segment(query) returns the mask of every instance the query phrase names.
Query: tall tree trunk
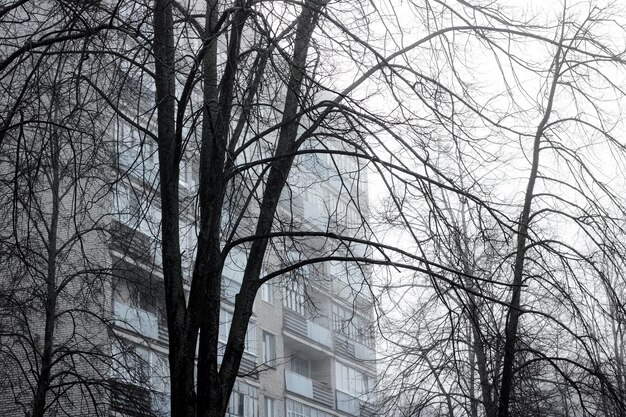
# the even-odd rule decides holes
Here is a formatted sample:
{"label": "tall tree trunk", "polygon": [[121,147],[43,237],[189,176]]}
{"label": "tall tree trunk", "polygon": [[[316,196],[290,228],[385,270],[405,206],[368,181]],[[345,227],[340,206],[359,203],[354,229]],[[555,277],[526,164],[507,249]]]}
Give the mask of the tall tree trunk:
{"label": "tall tree trunk", "polygon": [[198,256],[194,270],[192,294],[190,301],[190,310],[200,313],[194,318],[194,325],[199,326],[200,334],[198,357],[198,398],[197,417],[222,416],[226,413],[230,392],[222,387],[218,364],[219,317],[221,302],[221,280],[224,255],[220,248],[221,234],[222,210],[226,187],[226,179],[231,161],[226,162],[226,153],[234,96],[234,88],[239,62],[240,44],[247,13],[244,1],[239,0],[231,22],[225,66],[222,79],[218,81],[217,72],[218,52],[217,41],[220,32],[217,23],[219,3],[215,0],[210,0],[207,6],[206,16],[207,28],[205,36],[209,43],[203,60],[204,98],[200,168],[200,233],[198,239]]}
{"label": "tall tree trunk", "polygon": [[561,68],[561,46],[559,46],[553,63],[554,74],[548,97],[547,106],[534,137],[531,167],[522,212],[519,219],[517,234],[517,240],[512,292],[505,331],[505,340],[502,375],[498,411],[498,417],[509,417],[510,400],[513,384],[513,367],[516,357],[516,348],[519,319],[521,315],[521,295],[524,272],[524,264],[526,253],[530,217],[534,188],[538,173],[540,151],[545,128],[550,117]]}
{"label": "tall tree trunk", "polygon": [[[493,394],[493,386],[489,379],[489,375],[487,365],[487,359],[485,347],[481,337],[479,326],[477,320],[475,323],[474,319],[478,320],[478,314],[477,307],[473,304],[471,308],[472,312],[470,313],[472,322],[473,341],[472,345],[474,354],[476,355],[476,360],[477,364],[483,402],[486,417],[495,417],[497,412]],[[475,299],[470,302],[474,303]]]}
{"label": "tall tree trunk", "polygon": [[[259,287],[258,279],[268,239],[259,239],[252,244],[240,292],[237,296],[231,330],[219,372],[217,362],[221,276],[224,254],[220,250],[221,209],[227,176],[226,151],[234,95],[233,90],[243,26],[248,12],[243,1],[238,2],[239,9],[233,13],[224,76],[217,82],[217,29],[218,1],[208,1],[206,17],[205,52],[203,59],[204,99],[199,198],[200,206],[200,221],[197,254],[187,308],[183,291],[179,239],[178,165],[181,155],[181,140],[175,129],[175,57],[172,6],[170,0],[156,0],[154,10],[154,43],[161,191],[163,256],[170,349],[170,367],[173,417],[201,416],[206,417],[221,416],[225,414],[244,350],[245,338],[255,296]],[[278,202],[292,164],[299,122],[298,113],[308,49],[320,10],[326,2],[307,1],[297,21],[293,60],[290,64],[290,75],[275,162],[270,170],[261,204],[257,235],[265,235],[271,231]],[[199,330],[197,401],[194,397],[195,388],[194,367]]]}
{"label": "tall tree trunk", "polygon": [[[310,0],[305,3],[297,21],[293,57],[290,63],[290,76],[287,84],[286,95],[281,127],[276,148],[275,159],[269,172],[262,199],[255,234],[257,236],[265,236],[271,232],[279,200],[286,183],[293,162],[299,123],[298,111],[302,96],[307,57],[312,35],[317,23],[320,11],[327,2]],[[268,238],[257,238],[251,245],[240,292],[236,297],[232,324],[219,374],[220,387],[223,393],[230,393],[234,385],[244,349],[244,341],[256,294],[260,285],[258,279],[268,243]],[[228,403],[228,397],[223,394],[221,411],[210,415],[211,417],[223,416]]]}
{"label": "tall tree trunk", "polygon": [[153,48],[155,59],[155,87],[156,91],[158,150],[160,173],[160,195],[162,215],[162,252],[167,320],[169,335],[169,359],[171,386],[171,417],[184,417],[193,416],[195,412],[194,382],[195,349],[196,333],[189,331],[182,275],[179,236],[179,165],[181,150],[181,144],[177,142],[175,132],[175,55],[172,4],[171,0],[156,0],[154,7],[154,35]]}
{"label": "tall tree trunk", "polygon": [[59,152],[56,133],[53,133],[50,143],[51,171],[51,215],[48,233],[47,250],[47,259],[45,303],[45,324],[43,346],[40,369],[33,404],[33,417],[44,417],[46,409],[46,399],[50,386],[50,381],[53,356],[54,339],[57,309],[57,287],[56,280],[57,258],[57,240],[60,203]]}

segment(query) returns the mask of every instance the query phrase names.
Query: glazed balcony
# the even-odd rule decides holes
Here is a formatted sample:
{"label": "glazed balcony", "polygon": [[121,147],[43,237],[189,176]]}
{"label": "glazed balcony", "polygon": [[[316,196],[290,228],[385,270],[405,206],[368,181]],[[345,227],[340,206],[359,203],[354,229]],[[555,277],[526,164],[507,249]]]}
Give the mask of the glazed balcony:
{"label": "glazed balcony", "polygon": [[372,300],[368,297],[367,293],[369,290],[366,284],[348,283],[338,277],[334,276],[332,279],[332,293],[338,298],[354,306],[361,311],[366,311],[371,309],[373,305]]}
{"label": "glazed balcony", "polygon": [[376,357],[375,350],[367,346],[340,333],[334,332],[335,348],[336,353],[346,358],[357,361],[371,368],[375,367],[375,361]]}
{"label": "glazed balcony", "polygon": [[116,300],[113,300],[113,309],[115,324],[119,327],[136,333],[148,338],[159,339],[160,332],[157,315],[156,315]]}
{"label": "glazed balcony", "polygon": [[365,401],[351,395],[338,390],[336,390],[336,409],[343,412],[356,417],[373,417],[375,412],[371,404]]}
{"label": "glazed balcony", "polygon": [[332,349],[332,334],[331,330],[306,318],[303,316],[287,308],[283,308],[284,325],[284,329],[289,332],[327,348]]}
{"label": "glazed balcony", "polygon": [[170,410],[171,398],[169,394],[153,391],[147,388],[121,381],[110,380],[111,394],[111,408],[112,410],[129,417],[144,417],[148,416],[159,417],[166,417],[170,416]]}
{"label": "glazed balcony", "polygon": [[334,399],[332,389],[328,385],[299,374],[289,370],[285,370],[285,382],[287,391],[310,399],[331,408],[334,406]]}

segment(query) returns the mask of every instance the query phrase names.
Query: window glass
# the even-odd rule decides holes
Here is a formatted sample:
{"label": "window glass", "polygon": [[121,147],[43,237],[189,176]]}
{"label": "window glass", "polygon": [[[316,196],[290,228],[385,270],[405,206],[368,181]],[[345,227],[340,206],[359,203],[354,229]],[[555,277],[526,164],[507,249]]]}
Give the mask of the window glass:
{"label": "window glass", "polygon": [[232,280],[236,282],[241,283],[243,279],[244,272],[247,262],[247,255],[246,251],[238,248],[233,248],[229,253],[226,258],[225,263],[223,269],[223,275]]}
{"label": "window glass", "polygon": [[263,362],[269,366],[275,366],[276,358],[276,344],[275,335],[264,331],[263,334]]}
{"label": "window glass", "polygon": [[275,400],[271,398],[266,397],[265,400],[265,417],[276,417],[276,407]]}
{"label": "window glass", "polygon": [[306,377],[310,377],[310,365],[309,361],[300,357],[296,356],[291,361],[291,370],[298,374]]}
{"label": "window glass", "polygon": [[233,417],[237,416],[244,417],[258,417],[258,390],[254,387],[238,381],[235,386],[231,395],[227,410],[228,417]]}
{"label": "window glass", "polygon": [[222,309],[220,312],[220,318],[219,339],[221,342],[226,343],[232,320],[232,313]]}
{"label": "window glass", "polygon": [[257,346],[256,325],[254,322],[250,321],[248,325],[245,342],[245,351],[248,353],[256,356]]}
{"label": "window glass", "polygon": [[[227,342],[233,316],[233,314],[225,309],[220,309],[220,316],[219,341],[223,343]],[[248,353],[256,356],[256,345],[257,341],[256,332],[256,325],[254,322],[250,321],[248,325],[245,342],[245,351]]]}
{"label": "window glass", "polygon": [[335,364],[336,388],[341,391],[355,396],[359,396],[368,393],[369,381],[368,376],[353,368],[336,361]]}
{"label": "window glass", "polygon": [[297,402],[292,400],[286,400],[287,417],[333,417],[333,415]]}
{"label": "window glass", "polygon": [[274,304],[274,287],[272,282],[270,281],[264,283],[261,287],[261,296],[262,300],[271,304]]}
{"label": "window glass", "polygon": [[285,283],[284,290],[284,305],[285,307],[302,315],[305,315],[305,303],[304,290],[303,285],[296,281],[290,281]]}

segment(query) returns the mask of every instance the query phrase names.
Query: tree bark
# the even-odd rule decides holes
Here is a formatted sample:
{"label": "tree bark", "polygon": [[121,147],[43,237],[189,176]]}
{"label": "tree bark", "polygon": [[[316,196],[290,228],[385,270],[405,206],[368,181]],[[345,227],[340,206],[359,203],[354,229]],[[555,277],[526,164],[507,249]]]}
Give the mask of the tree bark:
{"label": "tree bark", "polygon": [[173,417],[186,417],[195,415],[194,375],[196,335],[188,330],[186,304],[182,275],[179,236],[179,164],[181,149],[180,143],[176,142],[175,127],[175,58],[173,16],[171,0],[156,0],[154,7],[154,33],[153,50],[155,58],[155,80],[157,115],[158,152],[160,173],[160,195],[162,214],[162,254],[168,329],[169,333],[169,359],[171,386],[171,411]]}

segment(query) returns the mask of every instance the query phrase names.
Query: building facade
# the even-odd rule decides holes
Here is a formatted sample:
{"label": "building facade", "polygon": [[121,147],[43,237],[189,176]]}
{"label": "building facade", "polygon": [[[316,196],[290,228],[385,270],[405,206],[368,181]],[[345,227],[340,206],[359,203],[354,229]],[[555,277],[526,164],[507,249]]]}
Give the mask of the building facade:
{"label": "building facade", "polygon": [[[349,156],[337,156],[313,150],[297,161],[289,187],[292,192],[281,204],[279,215],[298,223],[299,230],[322,234],[330,232],[349,237],[346,242],[333,243],[316,236],[282,242],[268,250],[262,276],[298,263],[302,265],[263,284],[258,293],[247,335],[245,351],[236,385],[229,404],[229,417],[325,417],[372,416],[374,411],[372,391],[376,382],[376,361],[372,293],[369,287],[371,273],[367,265],[344,260],[367,256],[365,245],[349,240],[367,237],[362,224],[367,221],[367,186],[362,167]],[[117,185],[114,201],[116,216],[112,221],[110,251],[115,276],[111,302],[117,340],[113,345],[114,375],[119,382],[119,391],[112,392],[112,413],[120,415],[140,415],[145,407],[167,416],[168,401],[167,350],[168,340],[162,296],[163,290],[158,229],[160,218],[158,203],[145,187],[154,181],[157,166],[151,149],[141,145],[139,137],[133,138],[132,128],[120,121],[118,128],[120,170],[131,174]],[[245,249],[233,249],[227,258],[222,277],[222,305],[220,319],[220,345],[225,346],[237,292],[240,286],[246,261]],[[186,192],[192,197],[197,183],[194,155],[190,155],[181,177],[181,199]],[[183,252],[194,253],[195,239],[192,217],[180,233]],[[193,258],[184,258],[184,268],[190,275]],[[130,375],[126,369],[134,369],[135,375]],[[132,396],[143,399],[137,403]]]}
{"label": "building facade", "polygon": [[[17,109],[26,122],[7,128],[0,164],[4,179],[0,188],[3,205],[14,210],[2,219],[0,299],[0,371],[0,415],[28,416],[39,400],[46,416],[167,416],[169,406],[168,337],[163,300],[164,288],[160,239],[161,213],[158,196],[158,163],[156,141],[148,133],[154,130],[154,84],[149,43],[141,35],[150,20],[149,8],[139,1],[115,2],[110,20],[124,30],[106,37],[62,45],[42,60],[44,69],[37,75],[30,61],[11,70],[13,83],[25,86],[17,101],[6,91],[0,103],[7,114]],[[288,229],[309,232],[310,237],[278,239],[267,253],[263,274],[286,271],[261,287],[255,304],[239,378],[230,400],[229,415],[249,417],[290,417],[371,416],[371,392],[376,380],[372,296],[367,284],[371,274],[366,264],[346,260],[367,256],[366,249],[357,239],[367,239],[367,183],[362,165],[350,156],[330,156],[328,145],[313,141],[297,159],[276,221]],[[180,164],[181,242],[184,275],[190,278],[195,254],[195,206],[198,184],[198,157],[191,131],[184,132],[189,144]],[[51,33],[73,18],[74,9],[55,8],[56,2],[42,2],[41,10],[16,7],[11,31],[35,39],[49,21]],[[246,259],[246,248],[230,251],[223,273],[220,341],[225,343]],[[255,199],[243,211],[238,207],[249,195],[254,175],[232,178],[223,218],[225,233],[253,226]],[[190,67],[203,43],[189,28],[177,28],[182,58]],[[274,139],[265,137],[240,155],[242,165],[271,153]],[[280,111],[268,112],[248,122],[252,131],[262,131],[268,121],[280,124]],[[186,118],[198,113],[202,99],[193,95]],[[283,82],[284,62],[276,62],[273,75],[280,86]],[[266,91],[268,108],[279,106],[276,91]],[[347,238],[330,241],[321,235],[331,233]],[[348,153],[339,140],[330,149]],[[223,69],[224,53],[219,54],[216,65]],[[15,50],[21,48],[21,37],[16,36]],[[76,67],[84,71],[77,79]],[[253,43],[255,34],[244,40]],[[89,16],[97,21],[98,11]]]}

